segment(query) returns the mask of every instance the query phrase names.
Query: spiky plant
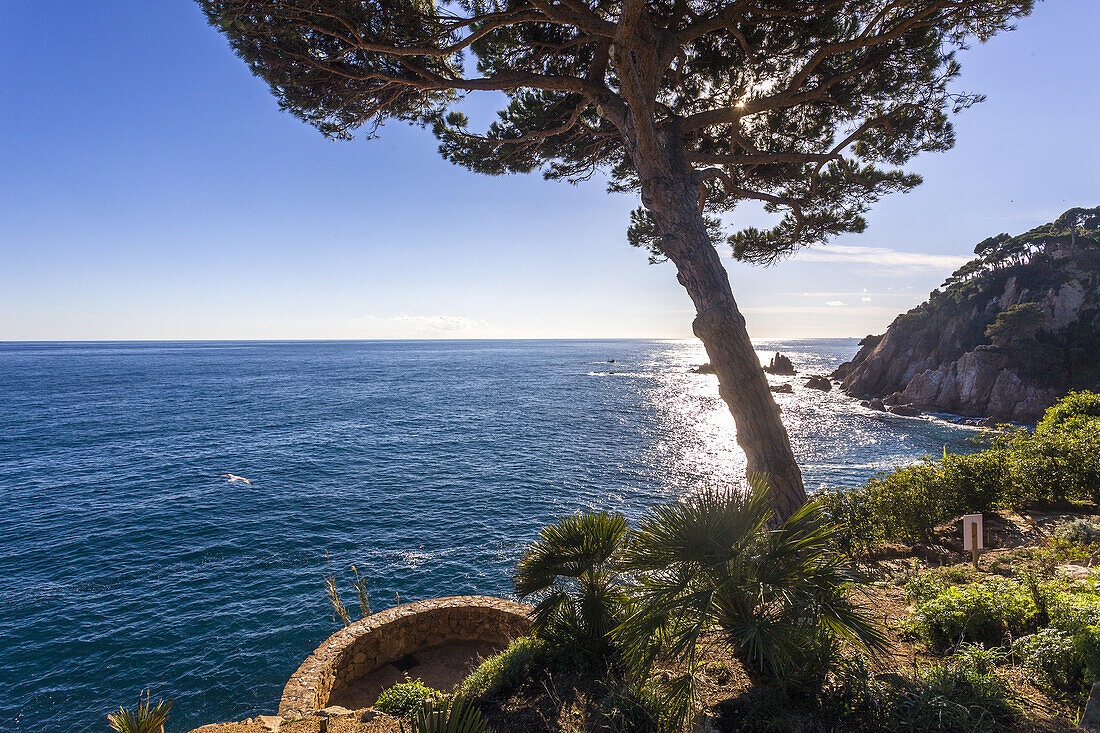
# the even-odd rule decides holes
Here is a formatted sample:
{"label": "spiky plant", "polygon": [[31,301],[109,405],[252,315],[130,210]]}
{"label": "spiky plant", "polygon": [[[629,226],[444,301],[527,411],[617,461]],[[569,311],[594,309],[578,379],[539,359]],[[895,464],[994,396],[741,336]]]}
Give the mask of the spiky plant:
{"label": "spiky plant", "polygon": [[408,721],[410,726],[407,730],[403,721],[400,725],[402,733],[487,733],[487,724],[476,705],[471,701],[461,696],[455,696],[454,698],[435,703],[430,702]]}
{"label": "spiky plant", "polygon": [[612,566],[612,560],[622,548],[627,529],[626,519],[620,514],[589,510],[563,518],[541,530],[538,540],[526,551],[518,564],[515,576],[515,590],[522,597],[535,596],[539,598],[534,614],[532,630],[534,635],[556,645],[572,647],[601,661],[610,660],[613,652],[612,629],[617,625],[625,600],[619,577]]}
{"label": "spiky plant", "polygon": [[120,733],[163,733],[164,725],[171,707],[172,701],[159,700],[155,705],[151,705],[149,689],[139,698],[139,704],[134,710],[120,706],[118,712],[106,715],[111,729]]}
{"label": "spiky plant", "polygon": [[763,683],[782,678],[810,681],[827,670],[837,640],[844,639],[874,653],[885,649],[886,638],[847,590],[854,577],[848,560],[833,550],[834,529],[813,501],[805,505],[780,525],[773,525],[774,510],[766,481],[754,480],[746,492],[710,489],[683,501],[654,507],[642,518],[622,554],[622,567],[636,575],[630,591],[636,605],[615,631],[637,676],[643,680],[658,656],[680,661],[683,671],[664,686],[663,699],[673,719],[682,725],[688,721],[697,700],[695,671],[703,648],[709,643],[722,643],[739,659],[754,682]]}
{"label": "spiky plant", "polygon": [[340,619],[345,627],[349,626],[351,621],[349,612],[339,596],[336,579],[333,575],[325,576],[326,595],[330,604],[333,609],[333,620]]}

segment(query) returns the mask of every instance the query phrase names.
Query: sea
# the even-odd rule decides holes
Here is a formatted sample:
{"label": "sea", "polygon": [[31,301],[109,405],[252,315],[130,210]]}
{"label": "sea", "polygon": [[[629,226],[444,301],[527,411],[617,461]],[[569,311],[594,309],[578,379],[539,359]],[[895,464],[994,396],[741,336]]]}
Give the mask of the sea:
{"label": "sea", "polygon": [[[731,416],[717,394],[717,377],[689,371],[706,359],[699,341],[449,341],[1,343],[0,363],[0,731],[105,731],[107,712],[136,703],[142,691],[174,700],[168,732],[275,712],[284,682],[316,645],[339,627],[325,597],[324,577],[334,575],[353,609],[352,566],[368,583],[373,611],[422,598],[479,593],[510,596],[513,565],[542,525],[586,507],[619,511],[634,519],[648,508],[709,486],[740,483],[745,469]],[[794,393],[776,395],[810,491],[856,486],[877,472],[949,450],[973,451],[975,431],[943,421],[900,417],[871,411],[841,393],[809,390],[793,377]],[[856,339],[756,341],[762,360],[777,351],[789,356],[801,374],[827,374],[857,351]]]}

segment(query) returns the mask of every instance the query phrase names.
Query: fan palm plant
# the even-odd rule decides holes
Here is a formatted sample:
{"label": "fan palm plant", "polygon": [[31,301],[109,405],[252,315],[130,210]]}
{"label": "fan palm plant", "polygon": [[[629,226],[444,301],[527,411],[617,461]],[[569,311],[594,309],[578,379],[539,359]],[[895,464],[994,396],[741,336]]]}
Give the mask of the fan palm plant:
{"label": "fan palm plant", "polygon": [[134,709],[120,707],[117,713],[107,714],[108,722],[112,730],[122,733],[163,733],[165,722],[172,704],[171,701],[159,701],[153,706],[150,701],[150,694],[147,689],[143,696],[139,696],[139,705]]}
{"label": "fan palm plant", "polygon": [[696,702],[695,674],[701,648],[710,643],[723,643],[741,662],[753,682],[769,682],[779,677],[804,683],[823,675],[836,642],[842,638],[874,653],[886,647],[885,636],[846,590],[854,575],[847,560],[833,550],[833,528],[813,501],[777,526],[766,482],[754,479],[748,492],[709,489],[687,500],[652,508],[639,522],[622,554],[621,567],[635,574],[631,593],[635,606],[615,631],[639,679],[644,679],[658,656],[680,661],[684,671],[663,688],[664,703],[674,721],[685,724]]}
{"label": "fan palm plant", "polygon": [[522,597],[535,596],[539,598],[533,617],[532,634],[555,645],[573,648],[604,662],[613,656],[612,630],[618,623],[625,601],[619,577],[612,566],[612,560],[622,548],[627,530],[627,520],[619,513],[585,511],[561,519],[541,530],[538,540],[526,551],[518,564],[515,576],[515,590]]}

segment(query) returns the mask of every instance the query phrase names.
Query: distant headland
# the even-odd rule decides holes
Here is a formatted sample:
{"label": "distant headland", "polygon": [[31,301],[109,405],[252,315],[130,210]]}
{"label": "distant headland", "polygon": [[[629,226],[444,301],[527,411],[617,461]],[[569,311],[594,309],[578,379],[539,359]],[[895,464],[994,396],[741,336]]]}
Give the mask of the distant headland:
{"label": "distant headland", "polygon": [[1031,423],[1068,390],[1100,388],[1100,223],[1100,208],[1070,209],[1053,222],[1015,236],[999,234],[976,245],[976,257],[957,270],[925,303],[896,318],[884,335],[865,337],[856,356],[833,373],[848,394],[866,399],[880,398],[888,406]]}

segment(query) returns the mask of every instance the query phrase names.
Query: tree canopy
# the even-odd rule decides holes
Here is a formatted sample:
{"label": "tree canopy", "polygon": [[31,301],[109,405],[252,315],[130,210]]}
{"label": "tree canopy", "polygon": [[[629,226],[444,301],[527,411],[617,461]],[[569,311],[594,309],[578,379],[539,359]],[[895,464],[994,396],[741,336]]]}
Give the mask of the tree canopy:
{"label": "tree canopy", "polygon": [[1037,302],[1028,302],[1014,305],[999,313],[993,322],[985,329],[985,335],[991,339],[995,345],[1003,346],[1013,342],[1026,341],[1033,339],[1043,324],[1044,312]]}
{"label": "tree canopy", "polygon": [[[741,260],[766,263],[837,234],[864,230],[867,208],[884,194],[911,189],[921,178],[901,168],[914,154],[949,149],[955,140],[950,115],[981,99],[953,87],[961,69],[955,53],[974,39],[984,41],[1030,11],[1034,0],[198,0],[211,21],[287,110],[332,138],[350,138],[359,130],[372,137],[387,119],[422,125],[434,131],[443,157],[474,171],[493,175],[540,171],[548,178],[581,181],[601,172],[612,190],[638,192],[643,206],[632,213],[627,239],[657,260],[670,259],[697,312],[692,331],[701,339],[737,426],[737,441],[746,452],[748,476],[766,475],[781,519],[792,515],[806,499],[800,470],[715,246],[723,235]],[[723,232],[723,215],[751,200],[777,215],[774,227]],[[461,99],[472,92],[503,93],[497,120],[482,130],[472,130]]]}
{"label": "tree canopy", "polygon": [[1054,221],[1037,227],[1016,236],[1005,233],[992,236],[978,243],[973,252],[979,256],[965,263],[944,282],[942,287],[948,288],[979,278],[986,273],[1001,268],[1028,263],[1037,255],[1050,255],[1056,252],[1069,252],[1100,248],[1100,207],[1088,208],[1077,207],[1067,210]]}
{"label": "tree canopy", "polygon": [[[953,90],[960,67],[954,52],[972,39],[985,40],[1031,9],[1030,0],[458,0],[199,0],[209,17],[256,74],[266,79],[283,107],[333,138],[349,138],[359,129],[372,136],[387,118],[431,126],[446,158],[481,173],[496,174],[541,170],[546,177],[577,181],[604,171],[616,191],[639,188],[637,156],[656,144],[660,133],[675,128],[709,211],[719,214],[748,199],[786,215],[772,230],[744,229],[728,237],[738,258],[765,262],[835,234],[863,230],[865,209],[882,194],[913,188],[921,179],[898,168],[915,153],[949,148],[955,140],[949,115],[981,98]],[[459,107],[462,95],[476,91],[503,91],[509,99],[487,131],[473,132]],[[661,255],[661,233],[643,209],[633,220],[630,240]]]}

